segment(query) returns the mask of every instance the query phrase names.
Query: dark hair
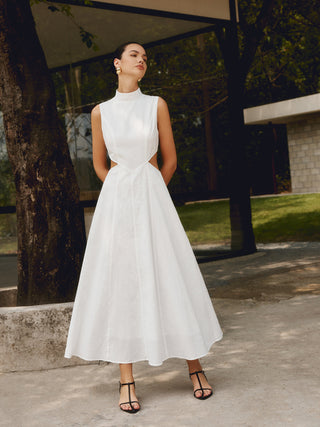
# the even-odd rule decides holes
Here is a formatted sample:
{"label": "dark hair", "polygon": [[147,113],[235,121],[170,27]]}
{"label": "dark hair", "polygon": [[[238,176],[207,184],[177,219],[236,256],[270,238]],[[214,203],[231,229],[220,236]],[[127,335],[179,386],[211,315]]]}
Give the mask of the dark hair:
{"label": "dark hair", "polygon": [[113,58],[121,59],[122,55],[126,48],[129,44],[137,44],[143,47],[144,46],[140,43],[135,41],[130,41],[122,44],[114,51]]}

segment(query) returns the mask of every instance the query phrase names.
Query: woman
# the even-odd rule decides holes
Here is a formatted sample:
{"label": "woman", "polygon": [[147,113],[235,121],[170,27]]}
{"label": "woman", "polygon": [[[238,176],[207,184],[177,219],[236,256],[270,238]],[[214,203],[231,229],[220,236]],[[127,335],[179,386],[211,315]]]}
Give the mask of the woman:
{"label": "woman", "polygon": [[[120,364],[120,409],[135,414],[140,408],[136,393],[131,363],[147,359],[150,365],[158,366],[169,357],[186,358],[196,398],[205,399],[212,395],[212,390],[202,369],[199,358],[207,354],[212,344],[222,338],[222,333],[204,282],[189,242],[170,197],[167,186],[176,168],[176,153],[167,104],[161,97],[143,95],[138,86],[147,69],[147,56],[144,47],[132,41],[121,46],[115,54],[114,63],[118,77],[118,88],[113,98],[96,106],[92,112],[93,163],[97,175],[103,183],[89,235],[71,320],[65,357],[75,355],[86,360],[103,360]],[[157,164],[158,144],[160,148],[163,164],[160,171]],[[111,168],[107,167],[107,151],[111,161]]]}

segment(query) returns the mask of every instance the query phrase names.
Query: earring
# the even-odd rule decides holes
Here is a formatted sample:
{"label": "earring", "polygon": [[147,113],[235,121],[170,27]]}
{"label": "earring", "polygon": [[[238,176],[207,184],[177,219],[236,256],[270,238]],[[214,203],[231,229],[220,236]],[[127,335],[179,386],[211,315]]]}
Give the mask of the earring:
{"label": "earring", "polygon": [[138,81],[139,82],[143,79],[139,78]]}
{"label": "earring", "polygon": [[116,67],[116,73],[119,75],[121,72],[121,68],[120,67]]}

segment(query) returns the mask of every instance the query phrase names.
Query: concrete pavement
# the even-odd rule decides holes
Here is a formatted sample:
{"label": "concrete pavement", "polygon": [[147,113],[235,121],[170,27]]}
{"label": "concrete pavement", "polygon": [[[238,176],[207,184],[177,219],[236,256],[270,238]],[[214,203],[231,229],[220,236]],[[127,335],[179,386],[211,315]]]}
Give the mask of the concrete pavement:
{"label": "concrete pavement", "polygon": [[134,367],[137,395],[143,408],[136,414],[126,414],[118,409],[118,365],[104,363],[40,371],[8,373],[0,375],[0,426],[12,427],[91,426],[97,427],[118,426],[207,426],[227,427],[246,426],[250,427],[275,426],[320,427],[320,358],[319,354],[320,310],[320,243],[290,244],[260,246],[258,253],[243,257],[218,261],[201,265],[218,316],[224,333],[224,339],[213,345],[209,354],[200,360],[215,391],[214,396],[202,402],[193,397],[191,380],[189,380],[185,360],[175,358],[166,360],[161,367],[150,367],[147,362],[137,362]]}

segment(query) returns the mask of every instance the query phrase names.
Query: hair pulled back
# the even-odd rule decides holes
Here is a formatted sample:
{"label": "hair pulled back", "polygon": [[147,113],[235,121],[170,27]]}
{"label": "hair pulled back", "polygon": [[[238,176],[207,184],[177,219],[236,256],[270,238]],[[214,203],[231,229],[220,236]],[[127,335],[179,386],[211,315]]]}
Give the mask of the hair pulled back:
{"label": "hair pulled back", "polygon": [[117,47],[118,48],[114,51],[113,58],[116,59],[121,59],[122,55],[126,48],[129,44],[137,44],[143,47],[144,46],[140,43],[135,41],[130,41],[126,42]]}

